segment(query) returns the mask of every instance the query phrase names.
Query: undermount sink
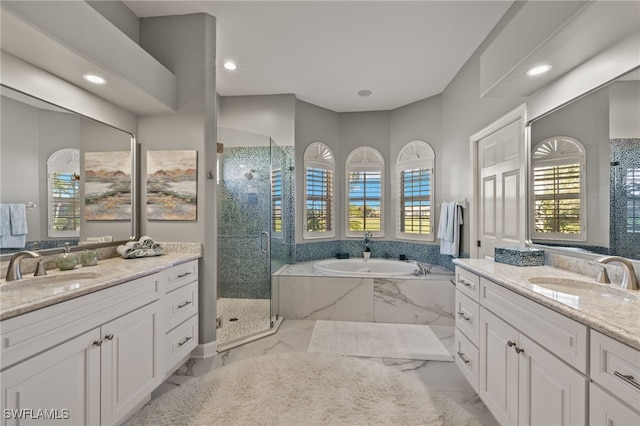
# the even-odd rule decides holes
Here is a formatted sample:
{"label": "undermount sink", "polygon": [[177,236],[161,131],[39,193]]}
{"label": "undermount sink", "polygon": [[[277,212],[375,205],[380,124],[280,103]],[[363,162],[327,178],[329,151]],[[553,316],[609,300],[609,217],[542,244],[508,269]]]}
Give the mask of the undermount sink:
{"label": "undermount sink", "polygon": [[533,277],[528,281],[538,287],[554,292],[581,297],[601,297],[614,298],[620,300],[632,300],[636,301],[640,300],[639,295],[610,285],[599,284],[591,282],[572,279],[552,277]]}
{"label": "undermount sink", "polygon": [[0,284],[0,292],[5,292],[14,290],[20,288],[35,286],[61,285],[66,286],[73,285],[86,280],[96,279],[101,275],[96,272],[71,272],[52,275],[27,277],[20,280],[7,282],[3,280]]}

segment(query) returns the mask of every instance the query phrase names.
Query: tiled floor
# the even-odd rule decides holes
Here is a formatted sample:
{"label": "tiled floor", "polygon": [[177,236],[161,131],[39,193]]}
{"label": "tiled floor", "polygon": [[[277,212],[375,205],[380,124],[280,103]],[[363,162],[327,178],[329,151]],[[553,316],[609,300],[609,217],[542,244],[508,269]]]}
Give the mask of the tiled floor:
{"label": "tiled floor", "polygon": [[[306,352],[311,339],[315,321],[285,320],[276,334],[264,338],[245,345],[233,348],[207,359],[191,360],[182,367],[153,393],[152,397],[156,397],[165,392],[188,381],[193,377],[202,375],[213,369],[218,368],[248,358],[271,353],[300,352]],[[404,373],[420,380],[431,388],[447,396],[461,405],[485,425],[497,425],[497,422],[482,402],[453,362],[404,360],[370,358],[370,359],[398,369]],[[449,350],[453,348],[453,327],[443,326],[432,326],[432,330]]]}
{"label": "tiled floor", "polygon": [[223,326],[217,330],[217,338],[218,344],[227,344],[245,336],[270,329],[270,299],[264,299],[220,298],[217,302],[217,309],[218,317],[222,319]]}

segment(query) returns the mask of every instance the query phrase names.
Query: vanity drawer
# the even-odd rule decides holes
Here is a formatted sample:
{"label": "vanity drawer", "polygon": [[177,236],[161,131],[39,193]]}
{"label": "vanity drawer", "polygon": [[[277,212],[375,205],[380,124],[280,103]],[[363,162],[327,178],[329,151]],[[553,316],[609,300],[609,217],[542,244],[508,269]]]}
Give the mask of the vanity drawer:
{"label": "vanity drawer", "polygon": [[198,282],[193,282],[166,295],[166,304],[167,326],[165,331],[170,331],[178,325],[198,312]]}
{"label": "vanity drawer", "polygon": [[165,345],[164,352],[167,358],[167,371],[172,371],[182,359],[189,355],[192,350],[198,345],[198,315],[195,315],[171,331],[165,337]]}
{"label": "vanity drawer", "polygon": [[[612,425],[640,425],[640,414],[636,411],[619,401],[596,385],[592,382],[589,389],[590,396],[589,405],[589,423],[591,426]],[[635,402],[640,405],[640,400]]]}
{"label": "vanity drawer", "polygon": [[478,392],[479,376],[479,350],[460,330],[456,328],[455,333],[455,363],[476,392]]}
{"label": "vanity drawer", "polygon": [[495,314],[533,340],[584,374],[587,374],[588,352],[588,330],[586,326],[520,295],[485,278],[481,278],[480,304]]}
{"label": "vanity drawer", "polygon": [[479,276],[473,273],[459,267],[456,267],[455,272],[455,282],[456,288],[476,302],[479,300],[479,287],[480,280]]}
{"label": "vanity drawer", "polygon": [[477,346],[479,341],[479,334],[480,330],[479,315],[480,309],[478,303],[466,296],[460,291],[456,289],[455,306],[455,325],[457,329],[461,330],[472,343]]}
{"label": "vanity drawer", "polygon": [[640,351],[630,347],[596,331],[591,329],[591,353],[590,378],[626,403],[636,408],[640,408]]}
{"label": "vanity drawer", "polygon": [[167,283],[166,292],[168,293],[189,283],[198,280],[198,260],[194,260],[187,263],[175,266],[171,268],[167,271]]}
{"label": "vanity drawer", "polygon": [[144,277],[40,309],[2,321],[1,355],[0,360],[2,369],[85,332],[119,316],[126,314],[155,301],[160,298],[160,274],[155,274]]}

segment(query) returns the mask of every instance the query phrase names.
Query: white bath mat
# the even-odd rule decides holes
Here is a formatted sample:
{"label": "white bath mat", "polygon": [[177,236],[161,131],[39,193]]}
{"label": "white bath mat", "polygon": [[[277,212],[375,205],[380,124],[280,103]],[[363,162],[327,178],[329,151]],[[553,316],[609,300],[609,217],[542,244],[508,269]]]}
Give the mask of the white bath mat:
{"label": "white bath mat", "polygon": [[318,320],[315,324],[308,352],[319,352],[361,357],[425,360],[444,361],[453,361],[453,357],[427,325],[398,324],[380,323]]}

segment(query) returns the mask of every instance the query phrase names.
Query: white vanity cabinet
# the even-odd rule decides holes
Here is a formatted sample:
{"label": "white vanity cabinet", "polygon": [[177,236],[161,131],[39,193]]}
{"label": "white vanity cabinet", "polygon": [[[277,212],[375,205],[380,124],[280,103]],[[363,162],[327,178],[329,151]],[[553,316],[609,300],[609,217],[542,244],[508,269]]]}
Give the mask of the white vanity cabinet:
{"label": "white vanity cabinet", "polygon": [[587,379],[549,352],[503,320],[486,309],[481,307],[480,348],[480,376],[479,395],[500,423],[511,425],[586,425]]}
{"label": "white vanity cabinet", "polygon": [[456,364],[472,386],[475,391],[478,392],[479,378],[479,352],[478,347],[480,336],[480,310],[478,302],[479,292],[479,277],[460,268],[456,268],[455,283],[456,288],[455,295],[455,360]]}
{"label": "white vanity cabinet", "polygon": [[461,358],[467,358],[472,350],[477,348],[476,363],[476,377],[469,374],[469,363],[456,359],[457,364],[500,424],[507,425],[527,425],[542,424],[565,425],[585,425],[587,421],[587,392],[588,380],[586,376],[588,332],[586,327],[492,282],[461,268],[456,267],[456,348],[465,354]]}
{"label": "white vanity cabinet", "polygon": [[[183,306],[173,317],[180,321],[172,329],[177,329],[187,323],[195,323],[195,334],[190,334],[189,343],[181,345],[180,360],[189,355],[197,341],[197,260],[187,264],[178,265],[161,272],[130,281],[2,321],[2,377],[1,390],[2,425],[44,424],[42,416],[53,416],[58,424],[112,425],[120,423],[149,399],[151,393],[163,380],[171,367],[167,329],[172,320],[170,313],[175,310],[174,303],[189,300],[189,315],[182,318]],[[194,284],[192,280],[172,288],[169,284],[173,271],[184,269],[188,264],[192,269],[190,276],[195,278],[195,295],[182,291],[174,301],[168,288],[182,289]]]}
{"label": "white vanity cabinet", "polygon": [[595,426],[603,424],[612,425],[640,425],[640,351],[619,342],[594,330],[591,330],[591,362],[590,375],[593,381],[590,388],[590,424]]}

